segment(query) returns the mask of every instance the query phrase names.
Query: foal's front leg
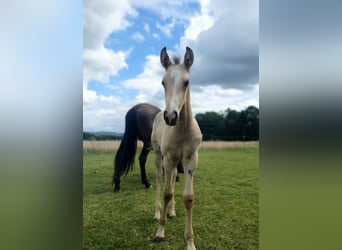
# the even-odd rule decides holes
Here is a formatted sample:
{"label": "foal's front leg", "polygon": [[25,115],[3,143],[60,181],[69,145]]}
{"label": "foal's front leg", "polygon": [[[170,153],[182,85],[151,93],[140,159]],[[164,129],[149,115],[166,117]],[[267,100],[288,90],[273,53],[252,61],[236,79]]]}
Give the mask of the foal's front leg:
{"label": "foal's front leg", "polygon": [[167,219],[167,209],[170,201],[173,200],[173,196],[174,196],[172,184],[173,181],[172,177],[174,170],[172,166],[168,160],[164,159],[165,180],[164,197],[164,202],[161,216],[159,221],[159,225],[157,230],[156,235],[155,241],[160,241],[164,240],[165,236],[164,232],[165,226]]}
{"label": "foal's front leg", "polygon": [[194,197],[193,180],[195,172],[197,165],[198,157],[198,153],[196,152],[187,158],[183,159],[184,172],[185,186],[183,194],[183,198],[186,211],[186,226],[184,235],[187,242],[187,250],[194,250],[196,249],[194,243],[194,235],[192,225],[192,209],[194,201]]}
{"label": "foal's front leg", "polygon": [[156,196],[155,211],[154,220],[155,222],[159,222],[160,218],[161,203],[160,199],[161,191],[162,173],[162,158],[161,153],[159,150],[155,150],[155,157],[154,159],[156,167],[156,184],[157,182],[156,189],[157,189]]}
{"label": "foal's front leg", "polygon": [[[175,208],[175,204],[174,195],[173,195],[171,200],[169,204],[169,217],[170,219],[174,219],[176,216]],[[172,172],[171,181],[171,193],[175,194],[174,193],[174,190],[176,179],[178,172],[177,174],[177,170],[175,167]]]}

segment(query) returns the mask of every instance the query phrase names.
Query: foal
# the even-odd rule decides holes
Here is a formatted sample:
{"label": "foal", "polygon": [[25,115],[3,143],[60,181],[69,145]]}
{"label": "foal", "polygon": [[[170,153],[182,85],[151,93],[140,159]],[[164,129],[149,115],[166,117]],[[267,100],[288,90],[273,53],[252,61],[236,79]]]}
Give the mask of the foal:
{"label": "foal", "polygon": [[[190,95],[189,74],[190,68],[193,63],[194,57],[192,50],[187,46],[183,64],[179,64],[179,59],[175,57],[175,64],[171,63],[165,47],[161,51],[160,56],[161,64],[165,68],[166,72],[162,82],[165,92],[166,109],[158,113],[155,118],[151,137],[155,158],[155,162],[157,171],[157,197],[155,207],[155,214],[154,219],[159,220],[159,224],[155,240],[158,241],[164,240],[164,229],[167,219],[166,215],[168,205],[170,205],[169,217],[175,217],[175,213],[174,192],[175,180],[177,172],[177,165],[180,161],[184,168],[185,188],[183,194],[183,198],[186,211],[186,226],[184,235],[187,242],[187,249],[192,250],[196,249],[194,243],[194,235],[192,227],[192,209],[194,198],[193,180],[198,160],[198,149],[202,140],[202,135],[198,125],[192,114],[190,103]],[[165,175],[164,202],[161,215],[160,214],[161,205],[160,198],[161,189],[162,167],[164,167]]]}

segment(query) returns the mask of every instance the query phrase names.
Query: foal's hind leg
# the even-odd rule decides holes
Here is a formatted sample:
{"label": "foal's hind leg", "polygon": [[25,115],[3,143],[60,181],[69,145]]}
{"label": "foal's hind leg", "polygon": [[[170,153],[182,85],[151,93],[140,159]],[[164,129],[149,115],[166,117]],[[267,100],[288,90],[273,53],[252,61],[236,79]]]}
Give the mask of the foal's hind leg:
{"label": "foal's hind leg", "polygon": [[139,161],[141,173],[141,176],[142,184],[144,184],[146,188],[150,188],[151,185],[150,184],[147,179],[145,166],[147,158],[149,151],[149,150],[144,144],[143,148],[139,157]]}

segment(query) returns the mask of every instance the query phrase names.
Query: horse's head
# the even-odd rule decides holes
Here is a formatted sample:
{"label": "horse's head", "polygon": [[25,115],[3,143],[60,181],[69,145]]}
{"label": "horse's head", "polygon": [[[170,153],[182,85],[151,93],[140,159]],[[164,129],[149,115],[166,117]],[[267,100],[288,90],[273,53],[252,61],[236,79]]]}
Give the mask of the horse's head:
{"label": "horse's head", "polygon": [[189,82],[190,78],[189,73],[190,68],[193,63],[194,59],[193,51],[187,46],[183,64],[179,64],[179,61],[176,57],[174,65],[170,60],[165,47],[160,51],[160,57],[161,63],[166,70],[166,73],[163,78],[162,83],[165,93],[166,108],[164,112],[164,119],[167,125],[172,126],[176,125],[180,113],[184,105],[189,89]]}

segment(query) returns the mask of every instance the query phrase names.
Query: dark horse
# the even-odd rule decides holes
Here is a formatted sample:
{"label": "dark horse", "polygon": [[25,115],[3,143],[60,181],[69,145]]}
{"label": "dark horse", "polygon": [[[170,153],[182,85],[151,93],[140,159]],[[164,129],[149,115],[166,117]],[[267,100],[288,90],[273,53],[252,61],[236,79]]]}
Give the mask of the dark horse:
{"label": "dark horse", "polygon": [[[121,143],[115,156],[114,167],[114,173],[112,183],[114,186],[113,192],[120,192],[120,179],[122,175],[126,175],[129,171],[133,169],[135,156],[137,148],[137,139],[141,140],[143,143],[143,147],[139,157],[142,185],[143,183],[147,189],[151,186],[147,179],[146,174],[145,165],[149,151],[152,150],[151,139],[152,128],[154,119],[157,113],[160,112],[160,109],[152,105],[145,103],[140,103],[131,108],[127,113],[125,119],[125,131]],[[183,172],[182,166],[178,166],[178,171]]]}
{"label": "dark horse", "polygon": [[143,143],[143,147],[139,157],[140,168],[141,172],[141,178],[142,184],[144,184],[146,188],[150,188],[150,183],[148,181],[146,176],[145,165],[149,151],[151,150],[151,136],[153,121],[155,116],[160,110],[160,109],[152,105],[146,103],[142,103],[136,105],[129,110],[126,115],[125,120],[125,131],[121,142],[115,157],[114,175],[113,176],[114,192],[120,192],[120,177],[124,174],[126,175],[129,171],[133,169],[135,156],[137,148],[137,140],[140,139]]}

